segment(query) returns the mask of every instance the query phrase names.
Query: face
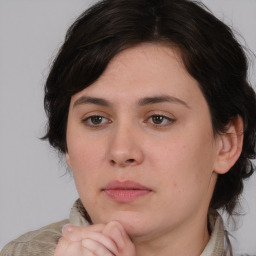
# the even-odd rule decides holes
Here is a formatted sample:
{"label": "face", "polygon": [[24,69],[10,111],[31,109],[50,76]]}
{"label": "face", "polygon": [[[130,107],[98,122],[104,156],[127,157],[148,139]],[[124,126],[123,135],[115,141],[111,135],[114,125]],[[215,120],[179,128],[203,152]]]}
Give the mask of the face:
{"label": "face", "polygon": [[72,168],[78,192],[82,202],[91,217],[93,223],[106,223],[112,220],[116,220],[122,223],[130,235],[136,237],[151,237],[172,232],[201,222],[206,216],[216,179],[214,172],[214,167],[218,152],[218,140],[214,138],[208,106],[199,88],[197,81],[192,78],[186,70],[177,51],[167,46],[152,44],[144,44],[125,50],[116,56],[109,64],[102,76],[93,84],[72,97],[69,112],[67,128],[67,143],[68,151],[66,155],[68,165]]}

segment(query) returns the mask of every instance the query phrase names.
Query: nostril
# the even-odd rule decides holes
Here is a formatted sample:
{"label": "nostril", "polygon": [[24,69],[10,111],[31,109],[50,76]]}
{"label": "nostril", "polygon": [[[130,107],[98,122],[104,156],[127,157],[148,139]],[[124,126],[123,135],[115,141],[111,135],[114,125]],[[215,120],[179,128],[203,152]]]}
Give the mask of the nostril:
{"label": "nostril", "polygon": [[128,159],[124,161],[116,161],[112,159],[111,158],[110,163],[112,166],[113,166],[117,164],[117,165],[124,166],[131,164],[135,162],[135,159]]}
{"label": "nostril", "polygon": [[125,162],[130,163],[132,163],[136,160],[132,159],[129,159]]}

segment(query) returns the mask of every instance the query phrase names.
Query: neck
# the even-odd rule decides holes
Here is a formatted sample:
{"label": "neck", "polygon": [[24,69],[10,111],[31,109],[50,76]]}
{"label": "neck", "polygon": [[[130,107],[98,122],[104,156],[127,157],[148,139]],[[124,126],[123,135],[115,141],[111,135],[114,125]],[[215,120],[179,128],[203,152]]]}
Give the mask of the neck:
{"label": "neck", "polygon": [[133,238],[133,241],[136,247],[136,255],[139,256],[167,256],[165,255],[172,256],[199,256],[202,252],[206,246],[210,238],[207,227],[207,218],[205,217],[204,223],[200,225],[202,219],[198,222],[199,221],[194,221],[190,223],[185,223],[177,229],[157,235],[153,237]]}

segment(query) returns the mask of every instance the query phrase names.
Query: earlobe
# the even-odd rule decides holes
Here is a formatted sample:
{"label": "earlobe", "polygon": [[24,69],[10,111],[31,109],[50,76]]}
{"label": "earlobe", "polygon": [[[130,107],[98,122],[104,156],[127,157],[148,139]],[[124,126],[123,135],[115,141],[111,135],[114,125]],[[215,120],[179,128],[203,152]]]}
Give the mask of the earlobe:
{"label": "earlobe", "polygon": [[219,135],[218,141],[219,145],[218,155],[214,164],[214,171],[219,174],[223,174],[229,171],[229,170],[235,163],[238,159],[241,153],[243,144],[243,122],[241,117],[239,116],[238,116],[233,119],[230,122],[225,133]]}
{"label": "earlobe", "polygon": [[67,165],[71,168],[70,159],[69,153],[67,152],[66,151],[65,156]]}

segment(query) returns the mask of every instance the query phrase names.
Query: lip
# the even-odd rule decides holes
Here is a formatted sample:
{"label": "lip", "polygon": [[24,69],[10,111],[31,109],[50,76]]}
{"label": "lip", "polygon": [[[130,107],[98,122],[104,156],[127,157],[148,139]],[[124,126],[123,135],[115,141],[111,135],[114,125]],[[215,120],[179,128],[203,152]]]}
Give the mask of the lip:
{"label": "lip", "polygon": [[108,183],[102,190],[105,194],[113,200],[117,202],[123,202],[123,203],[132,201],[143,196],[147,195],[153,191],[149,188],[137,182],[133,181],[119,181],[115,180]]}

